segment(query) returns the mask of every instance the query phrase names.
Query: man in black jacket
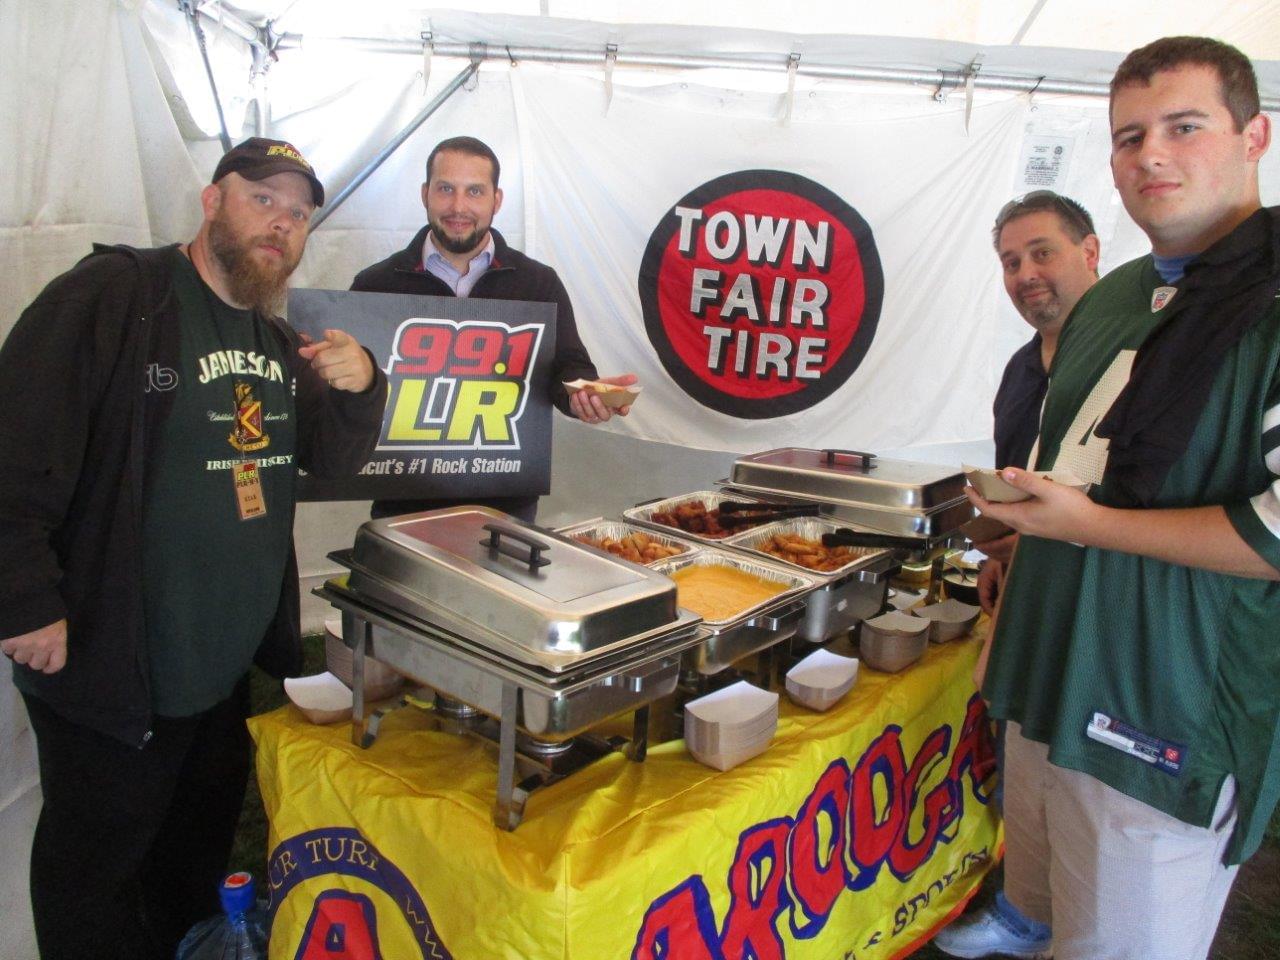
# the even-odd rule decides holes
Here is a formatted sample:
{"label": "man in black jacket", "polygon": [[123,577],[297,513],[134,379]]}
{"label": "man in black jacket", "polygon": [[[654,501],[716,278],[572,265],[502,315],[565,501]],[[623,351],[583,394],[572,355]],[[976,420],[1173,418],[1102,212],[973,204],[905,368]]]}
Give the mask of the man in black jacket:
{"label": "man in black jacket", "polygon": [[289,144],[253,138],[225,154],[202,198],[203,223],[191,244],[154,249],[100,248],[46,288],[23,314],[0,350],[0,460],[0,650],[9,657],[36,736],[44,802],[32,850],[30,895],[42,958],[171,958],[186,928],[217,910],[217,882],[226,867],[248,773],[247,672],[254,658],[283,672],[300,666],[297,576],[292,544],[296,468],[327,475],[352,473],[368,460],[385,405],[386,381],[366,350],[340,330],[307,344],[274,314],[304,248],[310,215],[323,201],[323,189],[308,163]]}
{"label": "man in black jacket", "polygon": [[[405,249],[358,273],[350,289],[356,291],[483,298],[553,303],[557,306],[556,341],[549,382],[543,386],[558,410],[591,424],[606,422],[614,412],[625,416],[629,408],[611,411],[592,390],[566,394],[561,384],[582,378],[626,387],[637,382],[633,374],[600,378],[579,335],[568,294],[554,270],[511,248],[491,224],[503,201],[499,186],[500,162],[491,148],[476,138],[463,136],[444,140],[429,153],[421,198],[429,220]],[[380,500],[374,502],[373,515],[379,517],[478,501],[463,497],[449,500]],[[484,503],[527,520],[534,519],[537,496],[488,498]]]}

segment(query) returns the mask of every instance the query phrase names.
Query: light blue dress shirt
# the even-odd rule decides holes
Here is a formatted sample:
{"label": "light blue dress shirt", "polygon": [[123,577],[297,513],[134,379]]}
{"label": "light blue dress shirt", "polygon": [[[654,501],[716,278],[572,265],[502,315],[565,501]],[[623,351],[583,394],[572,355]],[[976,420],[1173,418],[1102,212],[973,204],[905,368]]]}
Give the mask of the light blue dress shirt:
{"label": "light blue dress shirt", "polygon": [[492,233],[489,233],[487,242],[483,249],[469,261],[466,273],[459,272],[456,268],[435,246],[432,234],[429,230],[423,248],[423,266],[426,271],[444,281],[459,298],[467,298],[475,285],[492,264],[495,248]]}

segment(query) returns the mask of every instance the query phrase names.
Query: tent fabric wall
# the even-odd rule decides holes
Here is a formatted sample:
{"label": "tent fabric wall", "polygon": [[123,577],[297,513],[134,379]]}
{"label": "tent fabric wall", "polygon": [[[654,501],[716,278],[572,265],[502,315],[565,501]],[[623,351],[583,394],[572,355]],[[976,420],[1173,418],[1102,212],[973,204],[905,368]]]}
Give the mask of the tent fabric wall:
{"label": "tent fabric wall", "polygon": [[[8,159],[0,200],[0,333],[6,335],[24,306],[55,275],[72,266],[97,241],[146,245],[174,240],[194,229],[195,197],[202,183],[162,91],[139,14],[111,2],[62,0],[0,4],[0,61],[5,64],[0,110]],[[0,862],[0,898],[6,922],[0,925],[0,958],[35,957],[27,893],[27,856],[40,799],[34,745],[20,697],[7,679],[0,686]]]}
{"label": "tent fabric wall", "polygon": [[[629,419],[596,429],[557,418],[553,491],[540,512],[543,522],[615,512],[647,496],[693,488],[724,475],[735,451],[828,437],[827,422],[848,424],[848,439],[869,434],[882,453],[955,463],[990,456],[988,404],[1003,360],[1028,334],[1001,288],[986,229],[1000,203],[1023,188],[1020,163],[1028,143],[1043,136],[1071,141],[1071,159],[1058,187],[1093,210],[1102,237],[1104,270],[1145,250],[1145,239],[1124,214],[1110,185],[1105,102],[979,92],[966,134],[963,93],[937,103],[928,88],[880,87],[800,77],[790,125],[783,126],[785,75],[710,71],[615,71],[608,112],[602,70],[488,62],[476,80],[454,96],[315,233],[296,279],[300,286],[345,288],[357,270],[405,244],[423,222],[418,193],[426,152],[442,137],[468,132],[491,143],[503,159],[504,206],[495,223],[512,243],[558,268],[577,305],[584,337],[605,370],[637,369],[653,391]],[[207,82],[183,17],[168,0],[15,0],[0,5],[0,116],[9,158],[0,200],[0,338],[42,286],[85,254],[93,241],[157,244],[189,239],[198,225],[198,196],[221,152]],[[859,376],[818,409],[774,422],[743,423],[699,409],[668,383],[645,340],[635,299],[637,259],[657,216],[691,187],[722,171],[759,166],[794,168],[842,193],[871,221],[887,271],[883,329]],[[248,47],[229,30],[210,29],[210,46],[233,139],[252,134],[252,96],[263,84],[271,96],[271,134],[294,142],[314,161],[332,195],[466,63],[436,56],[426,85],[421,56],[375,55],[317,41],[286,51],[254,87]],[[847,38],[641,25],[620,27],[436,11],[406,5],[396,23],[415,31],[428,19],[440,38],[595,44],[613,35],[638,44],[704,50],[803,48],[805,57],[868,57],[878,62],[964,65],[978,52],[1009,69],[1061,64],[1064,73],[1105,80],[1115,54],[983,47],[926,39]],[[0,682],[0,904],[0,958],[34,957],[25,892],[27,846],[39,800],[34,755],[24,711],[11,684]],[[326,551],[348,543],[365,505],[304,505],[297,530],[304,574],[323,575]],[[919,356],[926,405],[890,401],[914,370],[899,355]],[[1264,200],[1280,201],[1280,149],[1263,163]],[[863,421],[850,414],[855,386],[879,412]],[[1280,94],[1276,63],[1260,69],[1269,96]],[[838,160],[823,154],[827,140],[841,144]],[[675,408],[690,424],[661,418]]]}

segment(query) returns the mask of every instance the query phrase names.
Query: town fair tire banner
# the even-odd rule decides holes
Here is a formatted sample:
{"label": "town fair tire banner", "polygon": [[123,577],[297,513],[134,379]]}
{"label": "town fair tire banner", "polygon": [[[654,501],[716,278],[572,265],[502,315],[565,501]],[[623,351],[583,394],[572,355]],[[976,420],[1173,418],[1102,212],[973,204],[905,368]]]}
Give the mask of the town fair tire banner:
{"label": "town fair tire banner", "polygon": [[822,185],[797,174],[771,170],[748,170],[717,177],[688,193],[663,217],[649,239],[639,274],[639,292],[647,334],[669,375],[688,394],[709,408],[741,419],[776,418],[808,409],[831,395],[859,367],[874,337],[883,298],[883,274],[871,228],[853,207]]}

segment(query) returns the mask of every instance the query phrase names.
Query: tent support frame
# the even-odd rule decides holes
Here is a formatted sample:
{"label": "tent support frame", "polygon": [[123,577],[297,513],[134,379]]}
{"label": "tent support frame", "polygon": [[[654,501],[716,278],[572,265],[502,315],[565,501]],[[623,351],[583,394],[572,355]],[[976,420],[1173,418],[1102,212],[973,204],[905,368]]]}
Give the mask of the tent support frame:
{"label": "tent support frame", "polygon": [[344,201],[371,175],[435,112],[456,92],[460,89],[478,72],[483,59],[478,48],[472,51],[469,64],[458,74],[384,147],[345,185],[331,202],[319,211],[312,219],[310,227],[313,231],[339,208]]}
{"label": "tent support frame", "polygon": [[[786,73],[790,64],[789,52],[760,56],[726,55],[689,55],[624,50],[612,41],[613,51],[606,45],[599,50],[448,42],[433,41],[432,52],[439,57],[470,58],[478,47],[484,60],[542,62],[603,68],[611,58],[616,67],[691,69],[732,69]],[[966,87],[970,68],[926,70],[823,64],[807,58],[797,66],[797,74],[818,79],[840,79],[925,86],[934,92]],[[1056,79],[1045,76],[1027,76],[984,72],[972,78],[974,89],[1109,98],[1109,84]],[[384,39],[353,37],[310,37],[310,42],[334,43],[371,52],[423,55],[422,39]],[[253,44],[255,28],[242,21],[230,21],[225,11],[218,19]],[[300,49],[303,44],[303,34],[280,33],[277,49]],[[1270,98],[1261,103],[1263,111],[1280,112],[1280,99]],[[1033,10],[1028,23],[1039,13]]]}

